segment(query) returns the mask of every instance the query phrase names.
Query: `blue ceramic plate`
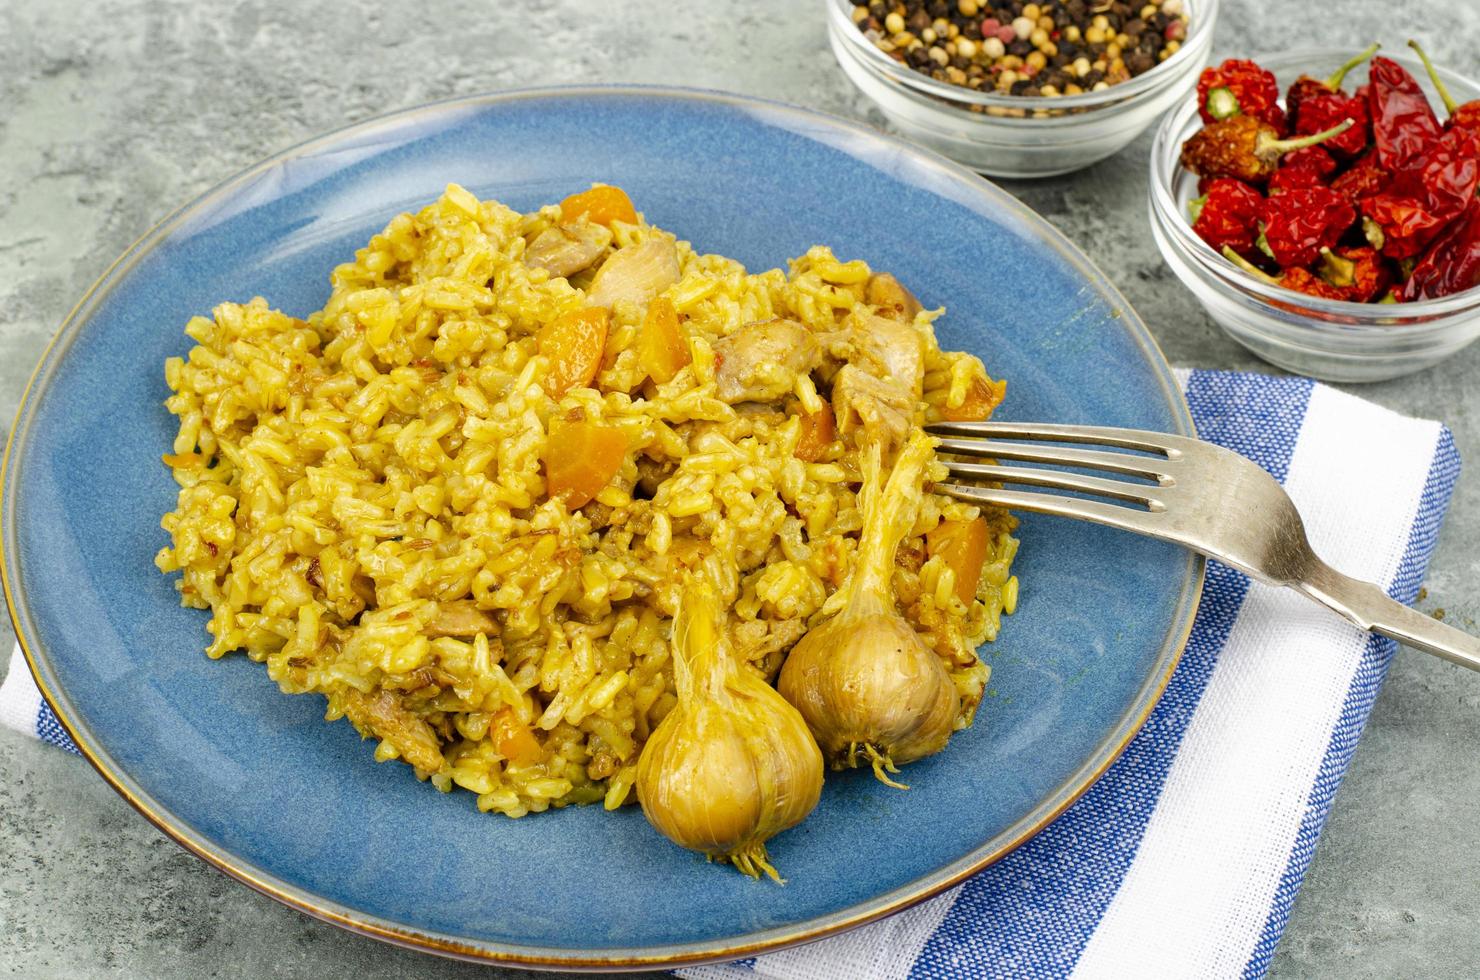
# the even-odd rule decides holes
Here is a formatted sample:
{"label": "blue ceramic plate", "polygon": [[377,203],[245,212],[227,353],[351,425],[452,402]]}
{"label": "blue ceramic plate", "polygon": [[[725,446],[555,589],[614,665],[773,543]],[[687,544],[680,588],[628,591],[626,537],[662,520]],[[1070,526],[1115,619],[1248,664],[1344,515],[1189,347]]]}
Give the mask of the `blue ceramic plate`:
{"label": "blue ceramic plate", "polygon": [[471,793],[438,794],[398,765],[379,765],[348,724],[324,724],[321,697],[283,697],[258,665],[239,657],[213,663],[204,656],[206,614],[179,607],[172,582],[151,565],[177,488],[158,459],[173,437],[161,364],[190,347],[181,327],[219,302],[262,295],[287,312],[305,316],[328,297],[328,273],[397,213],[436,198],[449,180],[526,210],[602,180],[623,186],[652,222],[758,270],[782,264],[816,242],[895,273],[929,305],[949,304],[938,326],[942,347],[975,351],[1010,388],[1000,417],[1192,431],[1178,387],[1144,326],[1102,275],[1057,232],[1002,191],[960,168],[863,127],[782,105],[700,92],[647,89],[568,89],[478,97],[433,105],[347,128],[257,165],[169,218],[131,249],[80,302],[42,362],[19,411],[3,472],[3,576],[13,618],[41,688],[94,765],[140,811],[197,855],[294,907],[377,937],[463,957],[571,967],[673,965],[740,956],[821,936],[888,914],[945,888],[1021,844],[1088,787],[1132,737],[1168,678],[1191,625],[1203,564],[1178,548],[1088,525],[1029,517],[1021,528],[1021,605],[991,650],[993,696],[944,753],[909,767],[910,792],[890,791],[864,772],[830,776],[818,810],[771,845],[787,886],[752,881],[664,842],[634,809],[573,808],[513,821],[477,813]]}

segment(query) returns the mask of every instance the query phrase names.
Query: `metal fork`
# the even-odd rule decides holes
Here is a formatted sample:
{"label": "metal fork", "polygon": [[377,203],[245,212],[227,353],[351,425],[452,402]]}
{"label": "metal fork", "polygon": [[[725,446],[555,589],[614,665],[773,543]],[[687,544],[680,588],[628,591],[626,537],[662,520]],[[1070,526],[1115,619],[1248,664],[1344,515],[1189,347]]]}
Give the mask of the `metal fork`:
{"label": "metal fork", "polygon": [[[1231,451],[1203,441],[1156,432],[1112,428],[1002,422],[963,422],[931,424],[927,430],[941,438],[937,452],[988,459],[982,463],[943,459],[956,479],[1072,491],[1107,499],[1099,500],[960,483],[936,484],[936,490],[968,502],[1081,519],[1177,543],[1243,571],[1259,581],[1294,588],[1359,626],[1474,670],[1480,670],[1480,640],[1395,601],[1375,585],[1342,574],[1321,561],[1310,547],[1299,512],[1278,482],[1261,467]],[[1155,482],[1144,483],[1051,469],[1003,465],[1002,460],[1082,468]],[[1077,444],[1141,451],[1151,456],[1062,445]]]}

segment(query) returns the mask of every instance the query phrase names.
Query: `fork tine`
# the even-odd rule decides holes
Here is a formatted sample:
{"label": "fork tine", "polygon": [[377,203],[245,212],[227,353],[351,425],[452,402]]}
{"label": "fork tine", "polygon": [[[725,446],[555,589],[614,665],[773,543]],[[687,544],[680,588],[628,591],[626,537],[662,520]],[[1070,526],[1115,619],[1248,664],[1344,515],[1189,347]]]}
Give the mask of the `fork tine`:
{"label": "fork tine", "polygon": [[1043,487],[1049,489],[1069,490],[1131,502],[1143,504],[1153,510],[1165,510],[1165,505],[1154,486],[1100,478],[1063,471],[1044,470],[1035,468],[946,461],[946,466],[953,477]]}
{"label": "fork tine", "polygon": [[1150,431],[1088,426],[988,421],[984,422],[938,422],[926,426],[926,431],[939,436],[960,436],[982,438],[1022,439],[1093,444],[1160,453],[1174,459],[1181,455],[1180,444],[1192,441],[1178,436]]}
{"label": "fork tine", "polygon": [[1168,526],[1160,520],[1160,512],[1141,510],[1100,501],[1066,497],[1046,493],[1017,491],[992,487],[970,486],[946,483],[935,485],[934,490],[968,503],[989,505],[1017,511],[1032,512],[1078,519],[1156,537],[1167,537]]}
{"label": "fork tine", "polygon": [[1154,479],[1164,486],[1173,482],[1167,459],[1085,449],[1073,449],[1006,440],[946,437],[939,440],[936,451],[992,459],[1074,466]]}

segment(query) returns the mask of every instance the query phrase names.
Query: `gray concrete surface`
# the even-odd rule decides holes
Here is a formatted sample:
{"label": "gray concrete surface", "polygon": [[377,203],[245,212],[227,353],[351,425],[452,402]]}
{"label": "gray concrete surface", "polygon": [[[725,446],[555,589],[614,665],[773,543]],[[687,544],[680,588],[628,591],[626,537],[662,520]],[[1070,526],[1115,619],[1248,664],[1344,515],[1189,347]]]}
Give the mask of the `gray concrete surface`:
{"label": "gray concrete surface", "polygon": [[[849,87],[826,49],[817,4],[774,0],[742,4],[465,0],[399,5],[357,0],[335,5],[277,0],[16,0],[0,5],[0,420],[8,426],[25,379],[51,333],[80,294],[133,239],[176,205],[267,153],[349,120],[449,95],[553,82],[678,82],[774,97],[883,125],[881,117]],[[135,815],[84,763],[12,734],[0,732],[0,973],[26,977],[486,977],[523,975],[438,960],[343,933],[260,897],[197,862]],[[1480,778],[1480,678],[1409,650],[1395,664],[1335,808],[1272,971],[1273,977],[1467,977],[1480,971],[1480,824],[1474,818]],[[1009,187],[1094,255],[1146,319],[1176,364],[1260,370],[1261,364],[1220,334],[1163,264],[1146,231],[1145,200],[1147,138],[1078,176]],[[1399,30],[1420,29],[1440,61],[1472,76],[1480,72],[1480,13],[1472,3],[1423,4],[1410,0],[1224,0],[1218,53],[1269,51],[1305,43],[1361,48],[1373,37],[1400,46]],[[1360,389],[1359,394],[1403,411],[1447,421],[1472,469],[1480,464],[1479,345],[1424,375]],[[1473,629],[1480,612],[1475,586],[1480,542],[1480,473],[1463,478],[1429,579],[1426,605]]]}

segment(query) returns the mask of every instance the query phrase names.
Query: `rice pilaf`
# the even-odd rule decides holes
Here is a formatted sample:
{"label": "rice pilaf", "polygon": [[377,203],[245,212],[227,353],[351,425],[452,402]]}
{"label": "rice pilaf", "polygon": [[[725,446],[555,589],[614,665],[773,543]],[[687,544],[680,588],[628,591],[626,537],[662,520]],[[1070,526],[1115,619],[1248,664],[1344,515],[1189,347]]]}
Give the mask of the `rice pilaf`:
{"label": "rice pilaf", "polygon": [[[781,270],[750,274],[733,259],[701,253],[594,192],[524,215],[454,185],[419,213],[400,215],[332,275],[332,296],[305,321],[271,309],[264,299],[224,304],[185,326],[196,347],[164,368],[180,430],[166,459],[182,489],[162,524],[172,538],[155,563],[178,579],[183,604],[211,611],[209,656],[244,650],[288,693],[325,694],[328,720],[344,717],[377,742],[377,760],[402,759],[444,792],[459,786],[476,794],[479,808],[513,817],[571,803],[631,803],[638,755],[648,735],[676,702],[668,635],[683,576],[700,568],[726,597],[735,651],[768,682],[852,567],[860,540],[860,446],[896,446],[930,420],[985,416],[1003,395],[974,355],[939,350],[931,323],[942,313],[890,302],[892,281],[819,245]],[[917,522],[898,550],[892,581],[901,612],[946,666],[962,700],[957,728],[969,726],[990,672],[975,653],[1016,604],[1014,519],[926,492]],[[896,403],[885,387],[902,383],[886,335],[917,351],[918,388]],[[982,568],[974,593],[960,552]],[[932,457],[925,487],[945,471]],[[976,551],[947,545],[975,534]]]}

